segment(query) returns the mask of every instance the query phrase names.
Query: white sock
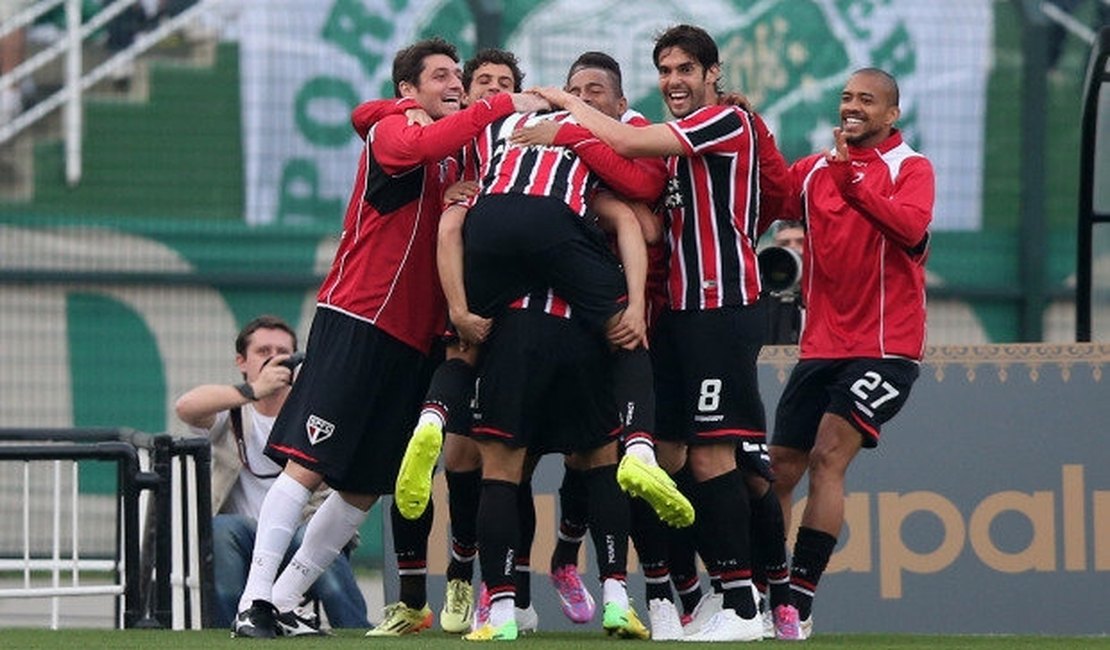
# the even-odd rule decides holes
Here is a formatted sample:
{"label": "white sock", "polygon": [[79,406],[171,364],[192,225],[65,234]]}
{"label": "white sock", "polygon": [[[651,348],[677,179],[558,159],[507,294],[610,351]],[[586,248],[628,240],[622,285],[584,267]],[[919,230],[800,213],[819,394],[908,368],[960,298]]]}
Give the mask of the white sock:
{"label": "white sock", "polygon": [[444,417],[442,412],[434,409],[429,408],[421,411],[418,418],[417,428],[424,425],[424,424],[431,423],[438,427],[441,432],[445,427]]}
{"label": "white sock", "polygon": [[273,583],[282,560],[301,518],[301,513],[310,496],[310,491],[287,474],[283,473],[275,480],[264,500],[259,515],[250,571],[239,604],[239,612],[249,608],[253,600],[271,601]]}
{"label": "white sock", "polygon": [[332,492],[310,519],[301,545],[273,587],[273,603],[280,613],[290,611],[299,604],[310,587],[335,559],[365,520],[368,513],[348,503],[336,492]]}
{"label": "white sock", "polygon": [[638,439],[630,444],[625,448],[626,455],[634,456],[649,466],[657,466],[657,462],[654,447],[648,440]]}
{"label": "white sock", "polygon": [[493,601],[490,606],[489,623],[494,629],[498,628],[511,620],[515,620],[515,604],[514,597],[504,597]]}
{"label": "white sock", "polygon": [[603,603],[615,603],[623,609],[627,609],[629,605],[629,601],[625,584],[618,580],[613,578],[606,578],[603,583]]}

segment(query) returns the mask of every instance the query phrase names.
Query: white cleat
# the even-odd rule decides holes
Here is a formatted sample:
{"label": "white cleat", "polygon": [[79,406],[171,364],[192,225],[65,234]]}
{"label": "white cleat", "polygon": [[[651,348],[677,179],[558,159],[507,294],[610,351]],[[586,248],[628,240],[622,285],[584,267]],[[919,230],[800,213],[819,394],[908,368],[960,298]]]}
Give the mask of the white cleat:
{"label": "white cleat", "polygon": [[724,641],[745,642],[762,640],[763,634],[763,626],[762,619],[758,614],[749,619],[742,618],[733,609],[722,609],[710,618],[697,633],[684,637],[683,641],[696,642],[720,642]]}
{"label": "white cleat", "polygon": [[652,640],[659,641],[681,640],[684,636],[684,631],[675,604],[668,600],[660,598],[650,600],[648,608],[648,613]]}

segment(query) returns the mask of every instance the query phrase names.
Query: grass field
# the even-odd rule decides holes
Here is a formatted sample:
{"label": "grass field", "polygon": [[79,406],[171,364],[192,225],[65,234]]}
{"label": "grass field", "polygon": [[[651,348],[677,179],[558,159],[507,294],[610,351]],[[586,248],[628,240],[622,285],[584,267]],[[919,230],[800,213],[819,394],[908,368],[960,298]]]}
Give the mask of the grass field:
{"label": "grass field", "polygon": [[[360,631],[345,630],[330,638],[304,638],[266,642],[250,640],[232,639],[223,631],[101,630],[36,630],[0,628],[0,647],[5,650],[49,648],[74,648],[79,650],[161,648],[168,650],[213,650],[264,646],[300,650],[339,650],[344,648],[377,649],[438,649],[474,647],[458,637],[435,632],[395,639],[366,639]],[[897,635],[878,634],[841,635],[819,635],[803,644],[806,650],[857,648],[881,648],[886,649],[919,648],[994,650],[1033,648],[1040,650],[1080,648],[1110,648],[1110,637],[984,636]],[[597,633],[560,633],[548,632],[521,638],[515,645],[523,650],[585,650],[618,646],[625,647],[643,642],[610,640]],[[678,642],[652,643],[644,648],[692,647]],[[762,642],[759,647],[782,646],[784,642]],[[728,644],[734,648],[739,644]]]}

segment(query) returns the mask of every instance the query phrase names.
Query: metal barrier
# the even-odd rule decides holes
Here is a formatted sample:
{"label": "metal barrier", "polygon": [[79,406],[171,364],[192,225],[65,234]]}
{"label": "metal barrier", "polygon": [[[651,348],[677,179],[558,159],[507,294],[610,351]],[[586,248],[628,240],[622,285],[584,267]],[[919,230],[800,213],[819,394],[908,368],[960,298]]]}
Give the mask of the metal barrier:
{"label": "metal barrier", "polygon": [[[23,462],[22,551],[19,557],[0,557],[0,571],[22,571],[22,586],[0,589],[0,598],[51,598],[51,627],[58,628],[61,597],[110,595],[116,597],[114,624],[126,628],[200,628],[207,620],[213,585],[210,483],[210,445],[206,438],[175,438],[166,434],[152,434],[121,428],[89,428],[81,429],[0,429],[0,462]],[[115,533],[112,557],[81,557],[78,465],[82,461],[110,461],[116,464]],[[30,493],[30,464],[35,461],[54,461],[54,483],[49,515],[53,522],[50,554],[31,548],[32,499]],[[62,462],[72,462],[69,539],[62,540]],[[110,573],[111,584],[81,584],[81,571]],[[50,586],[36,586],[32,580],[32,572],[50,571]],[[63,573],[69,573],[70,585],[62,586]],[[64,541],[69,543],[68,557],[62,558]]]}

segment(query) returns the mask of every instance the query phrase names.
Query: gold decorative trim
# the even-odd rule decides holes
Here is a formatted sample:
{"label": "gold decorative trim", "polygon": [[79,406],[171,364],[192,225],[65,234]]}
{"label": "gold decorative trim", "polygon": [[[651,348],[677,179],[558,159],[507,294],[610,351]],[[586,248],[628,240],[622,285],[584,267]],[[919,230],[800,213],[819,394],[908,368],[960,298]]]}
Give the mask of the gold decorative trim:
{"label": "gold decorative trim", "polygon": [[[1046,371],[1056,369],[1065,383],[1073,377],[1074,373],[1088,369],[1092,380],[1097,383],[1101,381],[1104,365],[1110,364],[1110,343],[1080,343],[1052,344],[1040,343],[1036,344],[1008,344],[927,346],[922,368],[923,374],[931,372],[936,382],[942,382],[950,373],[952,367],[963,368],[963,379],[973,383],[981,372],[994,372],[1000,382],[1007,382],[1014,372],[1026,372],[1031,381],[1037,382]],[[779,382],[784,384],[791,368],[797,362],[798,346],[764,346],[759,363],[774,366]]]}

